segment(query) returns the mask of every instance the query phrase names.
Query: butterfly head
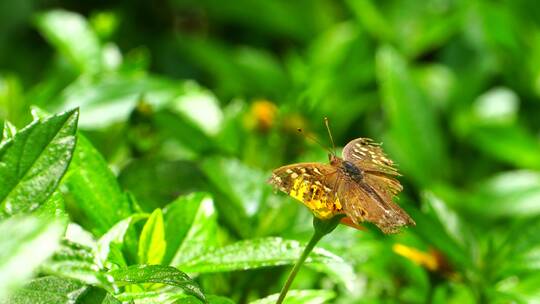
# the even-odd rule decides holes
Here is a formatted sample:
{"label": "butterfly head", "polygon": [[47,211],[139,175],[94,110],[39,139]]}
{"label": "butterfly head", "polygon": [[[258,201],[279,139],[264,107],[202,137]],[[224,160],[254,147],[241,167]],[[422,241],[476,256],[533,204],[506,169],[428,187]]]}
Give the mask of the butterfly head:
{"label": "butterfly head", "polygon": [[328,155],[329,161],[332,166],[339,166],[341,164],[342,160],[342,159],[337,156],[333,153],[329,153]]}

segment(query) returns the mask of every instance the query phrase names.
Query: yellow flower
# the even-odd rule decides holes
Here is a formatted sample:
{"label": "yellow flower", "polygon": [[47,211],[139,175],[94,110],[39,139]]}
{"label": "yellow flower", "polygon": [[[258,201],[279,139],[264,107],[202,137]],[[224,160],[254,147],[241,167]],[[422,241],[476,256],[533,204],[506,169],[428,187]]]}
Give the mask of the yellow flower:
{"label": "yellow flower", "polygon": [[412,247],[402,244],[393,244],[393,251],[398,254],[427,269],[432,272],[436,272],[441,274],[444,276],[454,280],[460,280],[460,275],[454,271],[444,256],[441,252],[437,250],[432,248],[427,252],[422,251]]}
{"label": "yellow flower", "polygon": [[265,132],[269,131],[272,127],[274,125],[277,112],[277,108],[275,104],[267,100],[261,99],[253,102],[250,109],[249,118],[249,122],[248,124],[260,131]]}

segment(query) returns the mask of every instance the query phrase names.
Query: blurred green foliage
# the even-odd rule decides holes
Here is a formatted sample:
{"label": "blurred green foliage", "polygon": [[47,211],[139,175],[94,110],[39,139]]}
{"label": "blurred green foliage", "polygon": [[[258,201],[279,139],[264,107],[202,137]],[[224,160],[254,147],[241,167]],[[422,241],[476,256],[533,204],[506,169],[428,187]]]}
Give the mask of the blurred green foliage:
{"label": "blurred green foliage", "polygon": [[295,133],[299,127],[328,143],[322,119],[327,115],[338,147],[361,135],[383,142],[385,150],[400,166],[404,188],[399,201],[418,224],[396,236],[385,236],[369,225],[364,232],[341,226],[322,242],[293,285],[289,303],[528,303],[540,300],[540,9],[535,1],[441,0],[418,1],[242,0],[232,3],[214,0],[104,1],[34,0],[0,1],[0,121],[3,125],[0,152],[0,303],[29,303],[46,294],[48,303],[115,303],[132,300],[136,303],[195,303],[197,297],[213,303],[271,303],[311,231],[311,214],[291,198],[274,194],[265,182],[272,168],[297,161],[326,161],[325,150]]}

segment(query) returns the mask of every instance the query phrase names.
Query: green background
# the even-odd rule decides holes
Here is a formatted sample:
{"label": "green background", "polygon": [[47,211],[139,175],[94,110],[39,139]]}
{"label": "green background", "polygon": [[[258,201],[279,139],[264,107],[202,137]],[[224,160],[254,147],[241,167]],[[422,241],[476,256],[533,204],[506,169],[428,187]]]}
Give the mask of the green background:
{"label": "green background", "polygon": [[[136,292],[140,303],[159,303],[156,293],[166,293],[149,278],[112,291],[101,276],[111,269],[130,272],[129,265],[146,264],[172,265],[185,272],[199,285],[211,303],[248,303],[278,292],[298,252],[312,233],[310,211],[289,197],[274,193],[266,181],[275,167],[301,161],[327,162],[327,151],[296,132],[299,127],[331,147],[323,122],[328,117],[338,150],[355,137],[369,137],[384,143],[383,148],[398,165],[404,187],[398,201],[412,216],[418,225],[388,237],[369,224],[361,231],[342,226],[322,241],[312,263],[303,267],[292,288],[298,290],[289,303],[529,303],[540,300],[540,10],[536,1],[463,1],[455,0],[401,1],[170,0],[148,1],[8,1],[0,1],[0,122],[5,122],[0,167],[2,219],[1,227],[0,246],[13,250],[0,253],[0,284],[7,283],[17,267],[25,268],[26,275],[3,295],[15,302],[42,288],[67,303],[67,293],[80,304],[97,294],[104,304],[115,293],[118,299],[129,301]],[[65,250],[65,219],[58,227],[39,220],[44,214],[55,214],[74,223],[82,230],[94,246],[117,222],[128,217],[120,239],[116,239],[100,271],[81,263],[79,272],[59,263],[58,250]],[[38,248],[41,235],[53,245],[42,258],[25,255],[13,248]],[[15,133],[36,118],[80,107],[76,133],[77,113],[69,112]],[[171,300],[189,304],[195,299],[170,290]],[[37,213],[37,219],[11,217],[15,214]],[[417,261],[437,260],[433,269]],[[178,275],[173,269],[159,269],[165,275]],[[400,248],[409,248],[409,257],[398,254]],[[120,282],[129,281],[117,273],[110,272]],[[32,174],[18,174],[27,166]]]}

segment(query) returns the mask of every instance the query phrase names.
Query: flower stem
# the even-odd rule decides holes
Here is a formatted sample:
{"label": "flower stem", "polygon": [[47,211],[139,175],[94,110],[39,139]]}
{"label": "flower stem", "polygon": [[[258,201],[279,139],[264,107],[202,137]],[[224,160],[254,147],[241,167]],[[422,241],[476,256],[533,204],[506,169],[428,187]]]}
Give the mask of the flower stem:
{"label": "flower stem", "polygon": [[322,220],[314,217],[313,224],[314,228],[314,233],[301,255],[297,261],[289,275],[285,284],[282,289],[276,302],[276,304],[280,304],[284,302],[285,297],[291,286],[300,268],[316,245],[324,236],[334,230],[337,226],[341,220],[342,216],[336,216],[328,220]]}

